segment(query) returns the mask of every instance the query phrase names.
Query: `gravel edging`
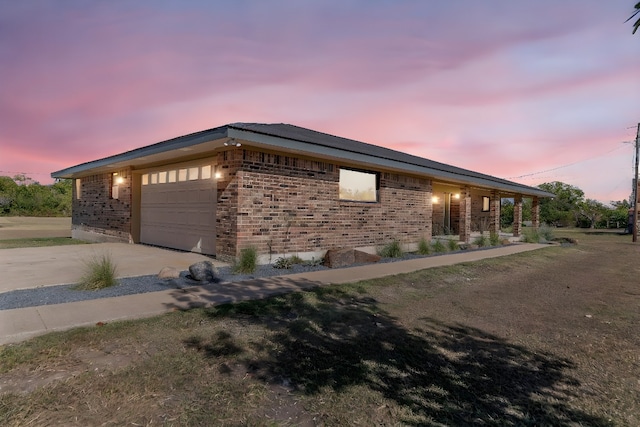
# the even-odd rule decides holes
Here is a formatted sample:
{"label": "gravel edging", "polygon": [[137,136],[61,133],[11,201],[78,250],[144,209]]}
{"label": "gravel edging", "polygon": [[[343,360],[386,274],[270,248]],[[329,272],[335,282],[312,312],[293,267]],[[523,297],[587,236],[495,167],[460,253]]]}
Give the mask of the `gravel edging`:
{"label": "gravel edging", "polygon": [[[75,284],[48,286],[10,291],[0,294],[0,310],[4,310],[98,299],[184,288],[203,285],[204,283],[190,279],[187,271],[182,271],[178,279],[161,279],[154,275],[147,275],[132,277],[120,278],[115,286],[98,290],[79,290],[73,289]],[[260,265],[253,274],[235,274],[229,266],[217,268],[218,276],[216,283],[228,283],[239,282],[254,279],[325,270],[330,268],[320,265],[295,264],[289,269],[277,269],[270,265]],[[394,262],[412,259],[445,255],[461,252],[459,251],[422,255],[411,253],[406,254],[398,258],[382,258],[378,263]],[[473,251],[491,249],[492,247],[472,249]]]}

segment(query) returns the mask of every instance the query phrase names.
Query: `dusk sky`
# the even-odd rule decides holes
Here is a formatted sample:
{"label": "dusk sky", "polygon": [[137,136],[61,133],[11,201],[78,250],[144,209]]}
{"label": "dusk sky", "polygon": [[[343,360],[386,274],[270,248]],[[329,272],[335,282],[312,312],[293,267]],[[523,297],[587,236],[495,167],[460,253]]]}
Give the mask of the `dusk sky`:
{"label": "dusk sky", "polygon": [[235,122],[287,123],[386,147],[533,186],[557,180],[582,188],[586,197],[606,202],[629,198],[633,173],[633,145],[640,116],[640,33],[633,35],[629,18],[636,0],[510,0],[392,1],[388,0],[148,1],[0,0],[0,176],[24,173],[43,184],[51,183],[50,172],[175,137]]}

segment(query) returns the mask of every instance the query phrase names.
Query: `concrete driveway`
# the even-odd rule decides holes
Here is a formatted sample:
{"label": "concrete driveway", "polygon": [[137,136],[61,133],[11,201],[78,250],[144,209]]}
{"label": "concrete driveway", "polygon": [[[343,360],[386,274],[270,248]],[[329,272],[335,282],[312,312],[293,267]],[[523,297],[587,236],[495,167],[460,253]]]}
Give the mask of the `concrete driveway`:
{"label": "concrete driveway", "polygon": [[186,271],[190,265],[201,260],[211,260],[217,267],[225,264],[199,254],[174,251],[149,246],[121,243],[99,243],[97,244],[9,249],[0,249],[0,293],[12,290],[64,284],[77,283],[83,274],[87,261],[103,255],[109,255],[117,267],[117,277],[129,277],[142,275],[157,274],[163,267],[170,266]]}

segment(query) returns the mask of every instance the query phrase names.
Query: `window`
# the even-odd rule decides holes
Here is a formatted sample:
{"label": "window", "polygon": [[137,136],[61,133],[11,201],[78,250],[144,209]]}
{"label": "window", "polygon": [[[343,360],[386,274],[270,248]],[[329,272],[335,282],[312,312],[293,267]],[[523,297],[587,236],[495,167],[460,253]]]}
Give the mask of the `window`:
{"label": "window", "polygon": [[197,180],[199,176],[199,168],[197,167],[190,167],[189,170],[188,175],[188,179],[191,180]]}
{"label": "window", "polygon": [[339,182],[339,200],[345,200],[363,202],[378,202],[379,176],[377,173],[359,171],[348,169],[340,169]]}
{"label": "window", "polygon": [[211,177],[211,165],[206,165],[201,168],[201,179],[210,179]]}
{"label": "window", "polygon": [[178,173],[178,180],[182,182],[187,180],[187,169],[180,169]]}
{"label": "window", "polygon": [[171,183],[175,183],[176,181],[176,172],[175,170],[172,170],[168,171],[168,182]]}
{"label": "window", "polygon": [[482,212],[486,212],[490,211],[490,198],[486,196],[483,196],[482,199]]}
{"label": "window", "polygon": [[148,185],[149,183],[149,174],[146,174],[142,175],[142,185]]}

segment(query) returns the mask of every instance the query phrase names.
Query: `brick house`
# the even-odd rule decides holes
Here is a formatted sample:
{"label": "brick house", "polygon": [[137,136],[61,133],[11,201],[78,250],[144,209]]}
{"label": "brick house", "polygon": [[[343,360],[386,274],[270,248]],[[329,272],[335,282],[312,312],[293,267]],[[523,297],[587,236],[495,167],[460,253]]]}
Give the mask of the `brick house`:
{"label": "brick house", "polygon": [[54,172],[51,177],[75,179],[72,212],[72,234],[74,238],[97,241],[118,241],[149,244],[213,255],[223,259],[233,259],[246,247],[256,247],[264,264],[281,255],[296,254],[303,258],[320,258],[330,247],[354,247],[369,251],[396,239],[410,249],[421,239],[443,234],[457,235],[460,241],[469,242],[473,231],[500,232],[500,198],[513,198],[515,202],[513,236],[519,236],[523,198],[532,198],[532,226],[539,224],[539,198],[554,196],[542,190],[381,147],[285,124],[234,123],[173,139]]}

